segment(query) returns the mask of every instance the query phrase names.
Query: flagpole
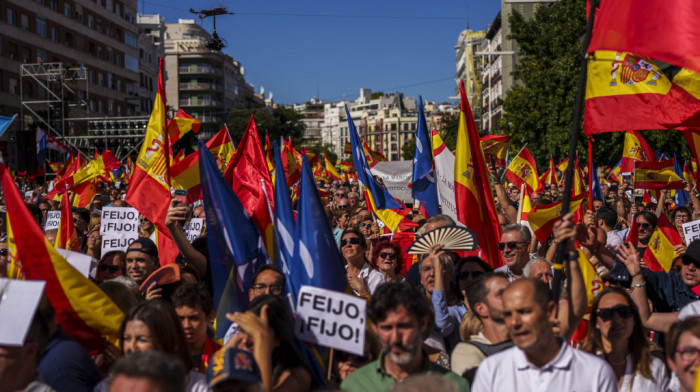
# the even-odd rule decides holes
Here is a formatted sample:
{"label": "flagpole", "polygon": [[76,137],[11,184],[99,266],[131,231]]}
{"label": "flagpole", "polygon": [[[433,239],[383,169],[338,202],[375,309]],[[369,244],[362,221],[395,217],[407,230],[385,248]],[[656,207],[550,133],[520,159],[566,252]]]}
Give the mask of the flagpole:
{"label": "flagpole", "polygon": [[[575,103],[568,155],[569,163],[565,172],[564,194],[562,200],[562,211],[568,211],[572,193],[572,185],[574,165],[572,164],[576,156],[576,149],[579,137],[581,117],[583,110],[587,74],[588,48],[591,39],[597,2],[596,0],[591,0],[591,4],[587,27],[583,45],[583,53],[580,64],[578,90],[575,99]],[[553,295],[553,299],[557,305],[561,295],[561,285],[564,279],[563,262],[566,256],[566,249],[569,244],[559,243],[557,248],[554,266]]]}
{"label": "flagpole", "polygon": [[592,138],[588,136],[587,140],[588,148],[588,166],[589,174],[588,172],[589,202],[589,211],[593,211],[593,204],[592,206],[593,198],[593,165]]}
{"label": "flagpole", "polygon": [[521,220],[524,197],[525,183],[522,183],[521,186],[519,200],[519,204],[516,217],[517,221],[513,223],[519,223]]}

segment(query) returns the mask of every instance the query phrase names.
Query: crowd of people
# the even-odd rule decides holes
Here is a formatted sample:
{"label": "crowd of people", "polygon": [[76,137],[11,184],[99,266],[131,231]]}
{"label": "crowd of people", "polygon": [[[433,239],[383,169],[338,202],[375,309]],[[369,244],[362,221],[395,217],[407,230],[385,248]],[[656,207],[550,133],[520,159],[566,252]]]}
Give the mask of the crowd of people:
{"label": "crowd of people", "polygon": [[[190,242],[182,229],[190,218],[207,218],[203,204],[186,205],[173,198],[165,223],[180,253],[172,267],[175,278],[163,283],[148,278],[161,268],[153,223],[141,215],[139,237],[124,250],[101,254],[100,211],[104,206],[125,207],[125,191],[108,182],[100,183],[98,193],[87,208],[72,208],[81,251],[92,258],[94,266],[90,278],[125,313],[117,342],[106,342],[102,352],[88,352],[57,322],[54,309],[45,296],[40,303],[23,347],[0,346],[0,391],[308,391],[312,390],[391,391],[693,391],[700,353],[700,241],[676,245],[670,271],[651,271],[643,260],[659,217],[665,214],[682,236],[682,224],[700,218],[700,203],[694,187],[686,186],[692,203],[676,207],[668,191],[661,191],[657,202],[641,203],[628,183],[603,183],[602,198],[584,203],[580,220],[568,213],[555,224],[552,235],[542,244],[519,215],[520,189],[503,183],[492,169],[492,183],[501,233],[497,240],[503,265],[494,269],[499,260],[485,260],[479,252],[454,252],[437,243],[408,266],[404,248],[382,231],[375,215],[368,209],[357,182],[316,180],[318,189],[328,194],[326,215],[344,263],[349,287],[347,291],[368,301],[364,355],[320,348],[312,359],[293,332],[295,314],[285,294],[287,275],[275,264],[265,264],[256,271],[244,311],[225,315],[233,323],[222,340],[216,341],[214,303],[205,227],[200,237]],[[45,224],[48,211],[61,209],[58,202],[41,197],[47,190],[42,185],[25,184],[35,191],[27,193],[27,205],[39,226]],[[445,213],[426,218],[415,208],[406,218],[416,223],[415,238],[438,228],[459,225]],[[531,196],[533,206],[561,201],[563,186],[550,186]],[[602,280],[592,293],[585,283],[580,261],[590,262]],[[0,242],[0,276],[7,276],[8,247],[6,234]],[[563,282],[554,279],[556,253],[564,247]],[[50,244],[55,242],[56,230],[44,232]],[[634,225],[639,233],[635,243],[628,234]],[[315,370],[319,363],[324,371],[320,380]],[[562,296],[555,299],[552,290],[561,288]]]}

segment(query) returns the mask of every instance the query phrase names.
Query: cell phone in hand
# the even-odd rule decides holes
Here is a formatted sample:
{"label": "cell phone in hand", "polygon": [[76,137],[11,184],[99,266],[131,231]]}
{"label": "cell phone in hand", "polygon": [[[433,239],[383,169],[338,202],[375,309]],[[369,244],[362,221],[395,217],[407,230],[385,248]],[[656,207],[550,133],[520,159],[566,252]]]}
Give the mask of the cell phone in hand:
{"label": "cell phone in hand", "polygon": [[183,190],[179,189],[175,190],[173,195],[173,199],[178,201],[177,204],[179,206],[186,206],[187,204],[187,190]]}

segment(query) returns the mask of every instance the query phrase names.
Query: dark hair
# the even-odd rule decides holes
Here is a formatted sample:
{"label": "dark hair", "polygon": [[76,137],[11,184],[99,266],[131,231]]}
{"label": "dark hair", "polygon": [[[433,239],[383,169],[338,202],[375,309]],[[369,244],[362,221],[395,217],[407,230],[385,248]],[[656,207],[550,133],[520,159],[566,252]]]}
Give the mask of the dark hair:
{"label": "dark hair", "polygon": [[253,278],[253,283],[257,282],[258,277],[262,272],[270,270],[276,272],[281,278],[281,285],[284,286],[286,285],[286,277],[283,271],[277,266],[273,264],[262,264],[257,270]]}
{"label": "dark hair", "polygon": [[179,319],[172,306],[163,300],[158,299],[143,302],[133,308],[124,319],[120,328],[119,335],[119,345],[122,349],[123,354],[124,331],[128,322],[136,320],[143,322],[148,328],[153,345],[155,349],[172,354],[180,358],[188,370],[192,365],[187,342]]}
{"label": "dark hair", "polygon": [[377,269],[377,262],[380,253],[389,248],[393,249],[396,255],[396,262],[395,266],[394,273],[398,274],[404,264],[401,257],[402,253],[400,246],[398,244],[388,241],[379,241],[373,248],[371,257],[370,264],[372,268]]}
{"label": "dark hair", "polygon": [[294,320],[287,304],[284,300],[277,296],[268,294],[259,296],[255,298],[245,306],[245,311],[249,311],[259,315],[263,306],[267,305],[268,324],[273,331],[276,339],[280,341],[279,346],[275,347],[272,353],[273,380],[273,384],[276,383],[280,375],[286,370],[301,366],[310,371],[307,363],[300,352],[295,343],[294,326]]}
{"label": "dark hair", "polygon": [[464,265],[468,263],[473,263],[477,264],[487,273],[492,272],[493,268],[482,259],[476,256],[468,256],[457,259],[455,263],[453,274],[453,283],[455,283],[458,288],[458,280],[457,276],[459,272]]}
{"label": "dark hair", "polygon": [[[499,272],[488,272],[477,277],[467,289],[467,296],[470,309],[474,309],[476,303],[486,303],[486,299],[489,293],[489,290],[487,286],[488,281],[495,278],[502,278],[508,280],[508,278],[506,274]],[[480,319],[479,315],[475,312],[473,312],[476,317]]]}
{"label": "dark hair", "polygon": [[670,358],[674,358],[680,337],[684,332],[688,332],[697,338],[700,338],[700,317],[694,316],[696,317],[689,317],[673,324],[666,336],[665,345],[666,356]]}
{"label": "dark hair", "polygon": [[617,212],[610,207],[605,206],[600,208],[596,213],[596,219],[598,220],[602,219],[604,223],[607,227],[612,228],[616,226],[617,220]]}
{"label": "dark hair", "polygon": [[91,215],[89,210],[85,208],[72,207],[72,213],[77,214],[79,215],[81,220],[82,220],[86,223],[90,223],[90,215]]}
{"label": "dark hair", "polygon": [[164,390],[172,392],[185,392],[186,375],[188,374],[188,369],[175,357],[164,352],[154,351],[148,351],[144,352],[137,352],[127,357],[119,358],[110,370],[109,377],[109,386],[118,375],[135,378],[144,378],[156,383],[161,386]]}
{"label": "dark hair", "polygon": [[426,329],[423,333],[423,339],[427,338],[432,330],[434,322],[434,312],[432,304],[418,287],[406,282],[390,282],[379,286],[372,297],[368,309],[368,316],[374,324],[385,320],[389,311],[395,309],[402,304],[410,314],[415,316],[419,322],[427,317],[428,319],[428,324]]}
{"label": "dark hair", "polygon": [[685,212],[688,216],[688,218],[692,218],[692,214],[689,209],[688,207],[683,206],[679,206],[672,210],[670,217],[673,224],[673,222],[678,212]]}
{"label": "dark hair", "polygon": [[654,229],[657,225],[658,221],[658,217],[653,213],[649,211],[645,210],[640,212],[635,216],[635,220],[639,217],[643,217]]}
{"label": "dark hair", "polygon": [[26,335],[25,343],[36,342],[38,346],[34,365],[37,366],[44,355],[50,340],[50,327],[53,322],[55,322],[55,310],[46,295],[43,295],[40,301]]}
{"label": "dark hair", "polygon": [[344,229],[341,235],[341,242],[343,237],[347,234],[355,234],[359,238],[361,247],[366,250],[367,246],[365,237],[358,229],[354,227],[349,227],[345,229]]}
{"label": "dark hair", "polygon": [[184,283],[177,288],[171,298],[174,309],[185,306],[195,309],[199,307],[205,315],[205,317],[209,317],[212,314],[214,305],[212,297],[204,284],[198,283]]}
{"label": "dark hair", "polygon": [[597,313],[601,299],[607,294],[614,293],[623,297],[632,311],[634,319],[634,327],[628,343],[628,350],[633,359],[633,370],[648,379],[654,380],[650,365],[651,363],[651,348],[648,337],[642,324],[637,307],[625,289],[613,286],[609,286],[604,289],[597,295],[592,304],[590,315],[589,327],[587,335],[580,349],[593,354],[603,351],[603,345],[600,331],[596,326],[598,317]]}

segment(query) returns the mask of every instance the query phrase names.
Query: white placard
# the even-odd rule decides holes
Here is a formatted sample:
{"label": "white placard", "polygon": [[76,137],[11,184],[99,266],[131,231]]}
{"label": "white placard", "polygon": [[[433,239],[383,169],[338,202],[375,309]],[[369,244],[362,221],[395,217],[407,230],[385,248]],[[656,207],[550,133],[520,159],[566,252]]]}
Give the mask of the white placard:
{"label": "white placard", "polygon": [[101,214],[101,219],[100,234],[102,235],[101,252],[102,255],[114,250],[118,250],[125,251],[132,242],[138,238],[139,218],[139,213],[135,208],[129,207],[103,207]]}
{"label": "white placard", "polygon": [[45,227],[44,226],[45,231],[53,230],[57,230],[59,228],[61,215],[61,211],[48,211],[46,220]]}
{"label": "white placard", "polygon": [[302,340],[337,349],[357,355],[363,355],[364,351],[366,319],[366,308],[367,302],[361,298],[343,293],[310,286],[302,286],[298,294],[297,307],[297,316],[295,320],[295,335]]}
{"label": "white placard", "polygon": [[185,229],[186,237],[190,243],[200,236],[203,228],[204,222],[204,218],[191,218],[189,223]]}
{"label": "white placard", "polygon": [[700,220],[697,220],[689,222],[683,224],[682,227],[686,242],[684,242],[688,245],[694,241],[700,239]]}
{"label": "white placard", "polygon": [[371,170],[372,174],[382,178],[384,184],[387,190],[394,198],[405,201],[412,201],[412,192],[408,185],[411,180],[413,172],[413,161],[383,161],[377,163]]}
{"label": "white placard", "polygon": [[454,174],[455,156],[448,148],[444,148],[434,156],[435,170],[435,177],[438,195],[442,213],[451,217],[460,225],[462,225],[457,216],[455,196],[454,185]]}
{"label": "white placard", "polygon": [[0,321],[0,345],[11,346],[20,346],[24,345],[25,339],[35,313],[42,295],[45,284],[45,281],[34,281],[12,280],[4,278],[0,278]]}
{"label": "white placard", "polygon": [[89,278],[90,272],[91,271],[92,257],[88,255],[78,252],[71,251],[59,248],[56,248],[56,251],[70,264],[77,270],[86,277]]}

